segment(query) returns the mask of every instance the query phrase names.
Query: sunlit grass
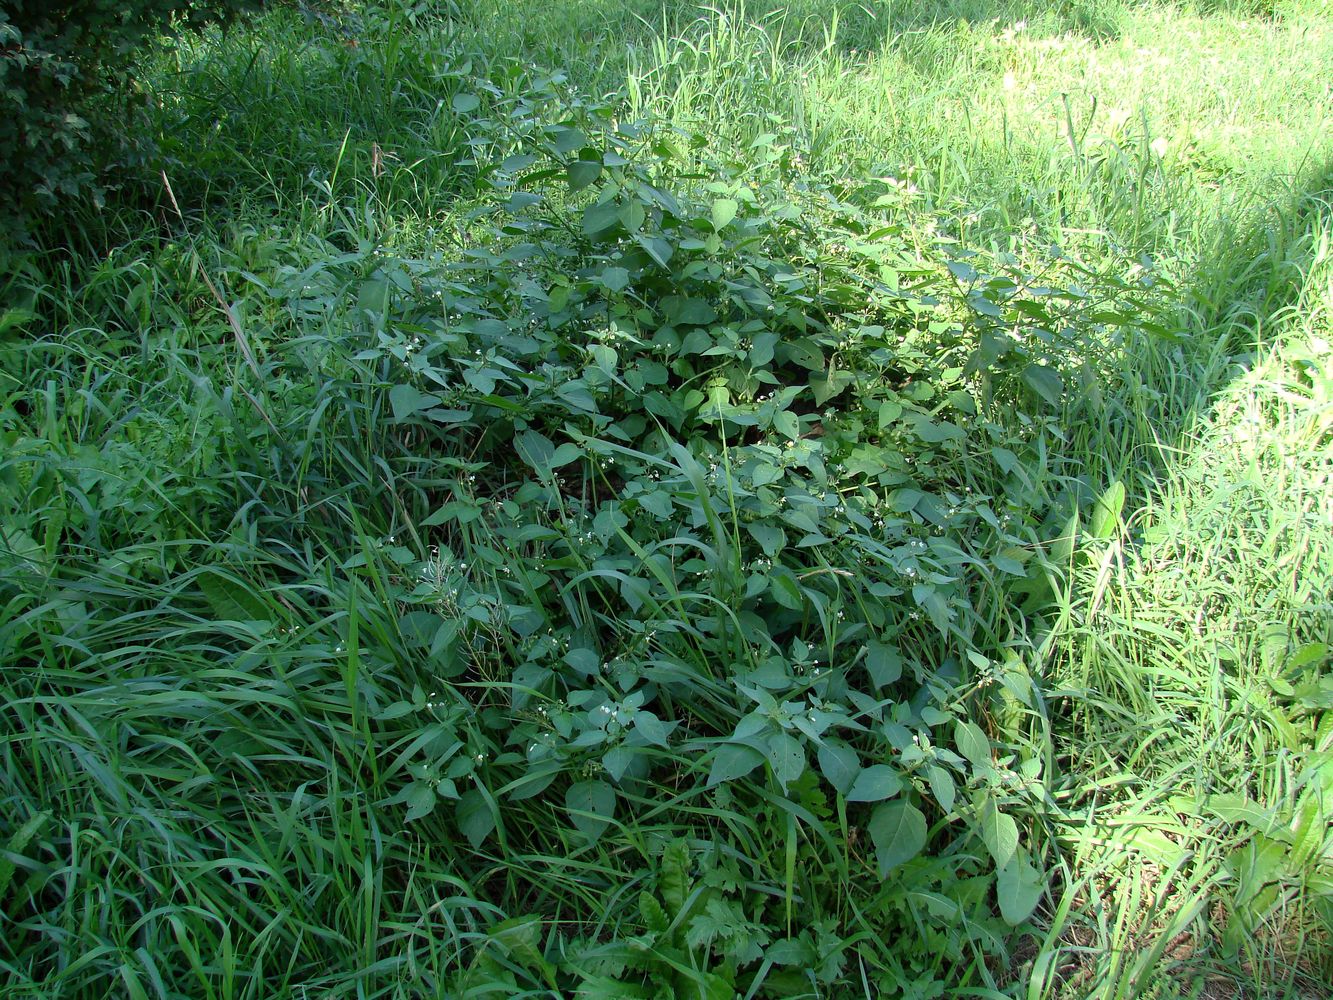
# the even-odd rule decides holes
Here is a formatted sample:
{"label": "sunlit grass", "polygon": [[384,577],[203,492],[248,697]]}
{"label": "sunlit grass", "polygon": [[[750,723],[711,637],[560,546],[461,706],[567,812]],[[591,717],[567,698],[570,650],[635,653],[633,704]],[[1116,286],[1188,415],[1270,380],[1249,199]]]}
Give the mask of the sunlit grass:
{"label": "sunlit grass", "polygon": [[[911,978],[895,961],[929,955],[940,986],[1034,999],[1320,996],[1333,975],[1333,18],[1325,3],[658,3],[606,0],[448,7],[443,18],[387,3],[327,23],[288,10],[160,57],[148,87],[157,98],[167,180],[143,180],[140,197],[75,219],[73,254],[53,243],[0,278],[0,976],[12,996],[595,995],[588,984],[623,958],[595,951],[645,932],[665,844],[688,837],[701,877],[782,913],[765,931],[849,959],[836,981],[788,980],[771,995],[892,995],[883,983]],[[893,881],[843,890],[874,871],[865,831],[848,826],[846,802],[811,792],[784,813],[769,790],[745,813],[702,787],[697,752],[665,747],[656,761],[673,783],[623,798],[605,840],[589,844],[571,825],[560,793],[492,802],[493,837],[475,847],[439,814],[404,823],[401,794],[436,721],[437,691],[462,692],[477,714],[507,704],[527,647],[504,630],[475,629],[466,679],[437,677],[438,648],[405,624],[396,594],[442,537],[477,591],[496,588],[532,544],[497,533],[485,521],[420,523],[456,495],[467,457],[393,419],[387,389],[402,377],[339,354],[378,310],[375,268],[388,258],[422,262],[417,282],[484,246],[489,220],[503,217],[479,178],[504,149],[478,126],[473,94],[489,102],[532,78],[513,67],[563,70],[554,87],[570,94],[608,95],[616,119],[648,117],[707,138],[709,156],[762,182],[858,196],[874,178],[896,239],[920,259],[943,247],[1044,268],[1058,243],[1095,292],[1111,279],[1152,277],[1135,315],[1096,321],[1100,340],[1083,339],[1095,375],[1059,415],[1038,423],[998,406],[976,417],[1024,457],[1022,484],[978,445],[944,474],[959,488],[1009,500],[1051,522],[1030,525],[1030,553],[1050,573],[977,586],[982,657],[1031,673],[1041,705],[975,703],[979,721],[1039,770],[1043,806],[1022,814],[1036,841],[1049,847],[1049,893],[1000,970],[989,924],[894,946],[866,907],[946,906],[898,900]],[[625,567],[588,566],[588,580],[560,585],[565,618],[596,622],[609,647],[646,643],[638,616],[603,614],[597,577]],[[726,666],[698,639],[683,663],[697,671],[701,699],[680,722],[730,727]],[[535,537],[573,530],[572,514],[529,499],[507,513]],[[465,715],[458,724],[478,765],[507,751]],[[715,562],[683,597],[710,609],[727,578]],[[559,992],[534,953],[589,992]],[[699,528],[690,544],[725,550],[726,532]],[[687,633],[691,618],[677,606],[655,609]],[[534,592],[555,585],[532,563]]]}

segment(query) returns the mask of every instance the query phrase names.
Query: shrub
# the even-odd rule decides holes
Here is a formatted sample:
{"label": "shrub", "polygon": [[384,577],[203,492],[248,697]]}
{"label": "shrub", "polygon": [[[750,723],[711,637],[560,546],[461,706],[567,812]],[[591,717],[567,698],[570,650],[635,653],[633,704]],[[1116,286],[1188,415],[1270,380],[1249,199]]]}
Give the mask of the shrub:
{"label": "shrub", "polygon": [[263,0],[216,0],[182,3],[171,0],[94,0],[90,2],[5,0],[0,5],[0,147],[7,158],[0,162],[0,211],[24,219],[69,197],[100,199],[108,183],[104,171],[115,152],[143,147],[143,137],[129,134],[123,117],[114,122],[110,116],[86,116],[94,98],[123,89],[131,74],[136,56],[152,38],[231,21],[244,12],[259,7]]}

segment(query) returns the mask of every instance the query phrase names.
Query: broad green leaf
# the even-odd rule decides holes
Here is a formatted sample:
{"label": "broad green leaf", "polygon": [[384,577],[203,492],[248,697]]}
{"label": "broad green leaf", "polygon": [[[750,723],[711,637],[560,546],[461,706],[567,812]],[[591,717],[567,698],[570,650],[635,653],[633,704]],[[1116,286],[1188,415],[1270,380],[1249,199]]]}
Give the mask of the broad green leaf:
{"label": "broad green leaf", "polygon": [[902,789],[903,785],[901,777],[895,769],[886,764],[877,764],[866,767],[859,773],[847,795],[848,800],[854,802],[875,802],[890,798],[898,794]]}
{"label": "broad green leaf", "polygon": [[477,95],[469,93],[458,93],[453,96],[451,103],[453,110],[460,114],[467,114],[476,110],[480,105],[480,99]]}
{"label": "broad green leaf", "polygon": [[880,876],[885,877],[896,867],[918,856],[927,843],[927,825],[924,815],[913,805],[905,800],[882,804],[875,809],[868,824],[868,829],[875,848]]}
{"label": "broad green leaf", "polygon": [[616,292],[622,291],[629,283],[629,271],[622,267],[606,267],[601,273],[600,278],[602,283],[609,291]]}
{"label": "broad green leaf", "polygon": [[662,299],[662,310],[668,322],[675,326],[704,326],[717,320],[717,310],[707,301],[700,298],[676,296],[672,295]]}
{"label": "broad green leaf", "polygon": [[866,667],[872,682],[878,689],[894,683],[901,678],[904,663],[901,654],[893,647],[881,642],[870,642],[867,647]]}
{"label": "broad green leaf", "polygon": [[587,144],[587,136],[579,129],[558,126],[548,131],[557,152],[563,155],[571,153]]}
{"label": "broad green leaf", "polygon": [[805,770],[807,761],[801,743],[793,737],[784,732],[772,734],[767,741],[767,749],[766,754],[773,771],[774,776],[785,791],[789,784],[799,778]]}
{"label": "broad green leaf", "polygon": [[390,389],[389,397],[393,414],[395,420],[402,420],[422,410],[438,405],[442,400],[440,396],[434,394],[421,392],[413,386],[408,384],[397,384]]}
{"label": "broad green leaf", "polygon": [[1062,405],[1065,388],[1063,380],[1056,370],[1047,366],[1034,364],[1025,367],[1022,378],[1038,395],[1055,409],[1059,409]]}
{"label": "broad green leaf", "polygon": [[576,160],[569,163],[567,167],[567,178],[571,191],[579,191],[595,182],[601,174],[602,168],[601,163],[593,160]]}
{"label": "broad green leaf", "polygon": [[565,805],[576,828],[590,841],[598,840],[614,814],[617,796],[614,787],[603,781],[590,780],[577,782],[566,790]]}
{"label": "broad green leaf", "polygon": [[786,535],[782,528],[774,525],[757,522],[751,522],[746,525],[747,531],[759,544],[766,556],[773,557],[783,548],[786,542]]}
{"label": "broad green leaf", "polygon": [[1016,926],[1028,920],[1044,892],[1044,881],[1038,871],[1030,862],[1025,851],[1016,851],[1010,862],[996,870],[996,894],[1002,918],[1011,926]]}
{"label": "broad green leaf", "polygon": [[782,410],[775,414],[773,420],[773,426],[776,431],[791,440],[797,440],[800,436],[799,422],[796,414],[788,410]]}
{"label": "broad green leaf", "polygon": [[954,736],[956,746],[960,754],[977,768],[991,767],[992,762],[990,742],[979,726],[969,721],[960,721],[955,725]]}
{"label": "broad green leaf", "polygon": [[615,781],[619,781],[633,762],[635,752],[625,747],[615,747],[607,752],[603,757],[603,765],[608,775]]}
{"label": "broad green leaf", "polygon": [[651,744],[667,748],[670,731],[675,727],[675,723],[666,723],[659,719],[653,712],[643,709],[638,709],[633,716],[633,727],[641,736]]}
{"label": "broad green leaf", "polygon": [[536,431],[525,430],[515,438],[515,449],[520,459],[544,477],[551,473],[551,462],[555,452],[555,447],[552,441],[544,435]]}
{"label": "broad green leaf", "polygon": [[795,578],[786,569],[778,568],[770,577],[770,593],[779,604],[791,610],[802,610],[805,605],[805,596]]}
{"label": "broad green leaf", "polygon": [[1090,520],[1088,531],[1092,537],[1100,539],[1109,539],[1117,532],[1120,522],[1120,517],[1126,498],[1126,490],[1123,482],[1115,481],[1096,501]]}
{"label": "broad green leaf", "polygon": [[734,220],[739,210],[739,205],[734,199],[719,199],[712,204],[712,224],[715,231],[720,231]]}
{"label": "broad green leaf", "polygon": [[1012,860],[1018,847],[1019,837],[1017,825],[1014,819],[1000,810],[994,798],[988,798],[982,811],[979,826],[979,832],[985,845],[995,861],[997,868],[1002,868]]}
{"label": "broad green leaf", "polygon": [[423,781],[413,782],[408,792],[406,798],[409,808],[404,819],[409,822],[419,819],[433,812],[438,800],[435,790],[427,783]]}
{"label": "broad green leaf", "polygon": [[861,765],[857,753],[845,744],[829,742],[818,748],[817,757],[821,771],[833,787],[841,794],[846,795],[852,787],[861,769]]}
{"label": "broad green leaf", "polygon": [[582,218],[582,228],[585,234],[594,239],[599,239],[605,237],[615,228],[620,225],[619,206],[613,201],[594,204],[588,207],[585,211]]}
{"label": "broad green leaf", "polygon": [[491,807],[481,792],[475,788],[464,792],[456,804],[455,811],[459,828],[474,849],[480,848],[495,829],[495,817]]}
{"label": "broad green leaf", "polygon": [[708,781],[709,786],[743,777],[764,763],[764,755],[754,748],[746,745],[733,743],[723,743],[714,753]]}
{"label": "broad green leaf", "polygon": [[952,812],[956,798],[956,786],[952,775],[942,767],[935,765],[931,765],[926,768],[927,779],[930,785],[931,791],[942,811],[947,814]]}

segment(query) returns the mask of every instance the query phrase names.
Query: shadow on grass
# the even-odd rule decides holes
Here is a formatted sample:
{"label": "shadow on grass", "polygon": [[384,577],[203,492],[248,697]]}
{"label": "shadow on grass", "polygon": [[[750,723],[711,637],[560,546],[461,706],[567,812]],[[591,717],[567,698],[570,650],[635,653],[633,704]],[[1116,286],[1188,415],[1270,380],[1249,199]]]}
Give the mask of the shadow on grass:
{"label": "shadow on grass", "polygon": [[1325,694],[1317,681],[1333,644],[1333,525],[1325,516],[1333,440],[1317,415],[1328,390],[1327,362],[1309,353],[1326,330],[1312,329],[1304,309],[1328,294],[1311,282],[1311,269],[1327,267],[1333,164],[1324,163],[1243,230],[1224,232],[1179,301],[1187,339],[1174,346],[1153,345],[1134,397],[1153,402],[1137,419],[1158,438],[1136,442],[1146,450],[1129,486],[1127,538],[1092,544],[1069,603],[1071,623],[1050,683],[1090,692],[1057,727],[1057,753],[1081,780],[1113,772],[1120,789],[1071,825],[1070,837],[1098,840],[1068,890],[1083,896],[1048,969],[1061,969],[1044,995],[1113,997],[1151,995],[1314,997],[1333,971],[1333,909],[1325,863],[1301,846],[1303,837],[1325,842],[1330,813],[1322,798],[1316,725]]}

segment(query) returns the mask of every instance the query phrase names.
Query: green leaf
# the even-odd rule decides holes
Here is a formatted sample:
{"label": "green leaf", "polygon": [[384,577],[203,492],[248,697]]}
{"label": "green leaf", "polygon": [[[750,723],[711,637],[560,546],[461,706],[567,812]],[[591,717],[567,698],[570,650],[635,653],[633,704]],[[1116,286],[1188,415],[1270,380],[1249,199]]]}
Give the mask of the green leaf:
{"label": "green leaf", "polygon": [[579,191],[594,183],[599,177],[602,171],[602,166],[600,162],[592,160],[574,160],[567,167],[567,180],[572,191]]}
{"label": "green leaf", "polygon": [[751,746],[733,743],[724,743],[715,751],[708,781],[708,787],[743,777],[764,763],[764,755]]}
{"label": "green leaf", "polygon": [[775,525],[753,522],[746,525],[747,531],[758,543],[766,556],[773,557],[783,548],[786,542],[786,535],[782,528]]}
{"label": "green leaf", "polygon": [[1044,882],[1039,872],[1030,862],[1025,851],[1017,851],[1011,861],[997,870],[996,894],[1002,918],[1011,926],[1016,926],[1029,919],[1044,891]]}
{"label": "green leaf", "polygon": [[767,742],[767,756],[775,777],[785,792],[788,785],[799,778],[804,773],[807,762],[801,742],[784,732],[779,732],[770,736]]}
{"label": "green leaf", "polygon": [[434,394],[421,392],[413,386],[408,384],[399,384],[392,387],[389,394],[392,411],[395,420],[402,420],[420,411],[437,405],[442,401],[440,396]]}
{"label": "green leaf", "polygon": [[646,236],[641,233],[635,233],[634,239],[660,267],[666,268],[670,259],[673,255],[674,249],[666,239],[656,236]]}
{"label": "green leaf", "polygon": [[714,231],[720,231],[734,220],[739,210],[739,205],[734,199],[719,199],[713,203],[711,215]]}
{"label": "green leaf", "polygon": [[866,666],[872,682],[878,689],[894,683],[901,678],[904,662],[898,650],[886,644],[872,641],[867,648]]}
{"label": "green leaf", "polygon": [[773,426],[776,431],[791,440],[797,440],[800,436],[799,421],[796,414],[788,410],[782,410],[775,414],[773,420]]}
{"label": "green leaf", "polygon": [[933,796],[943,812],[948,813],[952,812],[956,798],[956,788],[954,780],[950,773],[943,768],[935,765],[931,765],[926,768],[927,777]]}
{"label": "green leaf", "polygon": [[579,129],[557,126],[549,132],[555,149],[559,154],[566,155],[586,145],[588,137]]}
{"label": "green leaf", "polygon": [[451,103],[453,110],[460,114],[467,114],[476,110],[480,105],[481,101],[477,95],[469,93],[458,93],[453,96]]}
{"label": "green leaf", "polygon": [[550,439],[536,431],[526,430],[515,438],[515,449],[520,459],[544,477],[551,473],[551,463],[555,453],[555,446]]}
{"label": "green leaf", "polygon": [[778,568],[770,577],[770,593],[779,604],[791,610],[798,611],[803,609],[805,605],[805,596],[795,578],[785,568]]}
{"label": "green leaf", "polygon": [[822,772],[831,785],[841,794],[846,795],[852,787],[861,769],[860,761],[855,751],[843,744],[828,742],[819,748],[817,758]]}
{"label": "green leaf", "polygon": [[602,283],[609,291],[619,292],[629,285],[629,271],[622,267],[606,267],[601,273],[600,278]]}
{"label": "green leaf", "polygon": [[894,768],[885,764],[877,764],[866,767],[861,771],[847,794],[848,800],[852,802],[875,802],[890,798],[896,795],[902,790],[903,784],[900,776]]}
{"label": "green leaf", "polygon": [[218,620],[245,622],[273,622],[273,611],[252,590],[217,571],[207,570],[199,574],[198,585],[214,614]]}
{"label": "green leaf", "polygon": [[1022,378],[1037,394],[1054,408],[1059,409],[1062,405],[1065,388],[1063,380],[1057,371],[1047,366],[1033,364],[1025,367]]}
{"label": "green leaf", "polygon": [[1126,500],[1126,490],[1123,482],[1115,481],[1096,501],[1089,525],[1089,533],[1092,537],[1100,539],[1109,539],[1117,532],[1120,522],[1120,516]]}
{"label": "green leaf", "polygon": [[959,721],[955,726],[954,735],[955,743],[960,754],[977,768],[989,768],[992,763],[990,742],[979,726],[969,721]]}
{"label": "green leaf", "polygon": [[419,781],[413,783],[407,793],[406,800],[410,806],[404,819],[409,822],[422,818],[433,812],[438,800],[435,790],[426,782]]}
{"label": "green leaf", "polygon": [[620,224],[619,209],[615,201],[592,204],[584,212],[581,225],[585,234],[591,238],[596,239],[604,238],[612,230]]}
{"label": "green leaf", "polygon": [[703,326],[713,323],[718,317],[716,309],[705,299],[672,295],[662,299],[661,306],[668,322],[674,326]]}
{"label": "green leaf", "polygon": [[542,919],[534,914],[511,918],[496,924],[487,933],[490,945],[496,948],[523,967],[545,971],[551,968],[541,951]]}
{"label": "green leaf", "polygon": [[495,829],[495,817],[490,804],[479,790],[474,788],[464,792],[456,804],[455,813],[459,828],[474,849],[479,849]]}
{"label": "green leaf", "polygon": [[689,875],[690,859],[688,844],[683,840],[675,840],[664,847],[658,881],[658,890],[665,908],[673,921],[680,916],[690,892],[691,882]]}
{"label": "green leaf", "polygon": [[669,734],[676,724],[674,722],[669,724],[663,722],[651,711],[640,709],[633,714],[633,727],[648,743],[667,748]]}
{"label": "green leaf", "polygon": [[604,781],[579,781],[566,789],[565,804],[575,826],[591,842],[597,841],[603,833],[615,811],[617,795],[614,788]]}
{"label": "green leaf", "polygon": [[8,840],[0,857],[0,900],[2,902],[15,870],[15,865],[6,855],[22,856],[28,844],[43,828],[52,815],[49,811],[42,811],[35,814],[22,825]]}
{"label": "green leaf", "polygon": [[1012,860],[1018,847],[1019,839],[1017,825],[1013,818],[1001,812],[994,798],[989,798],[983,808],[979,826],[979,832],[985,845],[995,861],[997,868],[1002,868]]}
{"label": "green leaf", "polygon": [[907,800],[881,804],[874,811],[868,824],[868,830],[875,847],[880,876],[885,877],[896,867],[918,856],[925,846],[927,838],[927,825],[924,815]]}

